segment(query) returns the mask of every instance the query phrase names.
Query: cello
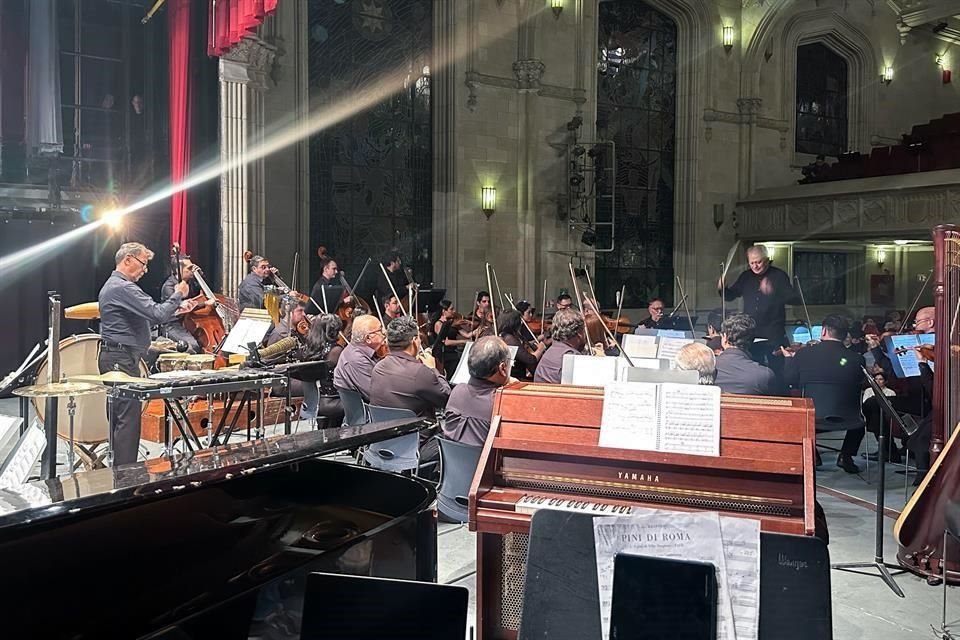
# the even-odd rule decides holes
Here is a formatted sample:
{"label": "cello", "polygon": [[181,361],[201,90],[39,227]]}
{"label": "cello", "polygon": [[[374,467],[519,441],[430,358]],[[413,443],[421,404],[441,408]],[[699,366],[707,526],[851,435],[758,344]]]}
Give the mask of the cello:
{"label": "cello", "polygon": [[[952,584],[960,583],[960,544],[944,534],[947,504],[960,502],[960,369],[960,330],[957,319],[960,308],[960,226],[941,225],[934,228],[934,303],[935,309],[934,332],[937,341],[932,350],[936,364],[933,373],[933,409],[930,438],[930,468],[904,508],[894,526],[894,536],[898,545],[897,558],[901,566],[933,583],[943,579]],[[930,353],[925,344],[919,351],[921,357],[928,358]],[[951,545],[945,553],[944,543]]]}

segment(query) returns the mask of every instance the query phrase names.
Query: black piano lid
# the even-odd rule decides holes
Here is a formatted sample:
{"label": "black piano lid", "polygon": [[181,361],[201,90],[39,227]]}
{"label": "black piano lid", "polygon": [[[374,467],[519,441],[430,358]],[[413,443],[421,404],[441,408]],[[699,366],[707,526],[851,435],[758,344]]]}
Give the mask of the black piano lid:
{"label": "black piano lid", "polygon": [[279,467],[381,441],[429,427],[433,423],[421,418],[401,419],[358,426],[316,430],[289,435],[222,445],[168,458],[162,457],[115,467],[77,473],[49,480],[31,482],[16,488],[0,489],[0,534],[9,528],[45,523],[54,524],[57,520],[74,517],[82,512],[88,514],[127,502],[142,502],[179,495],[238,477],[266,471]]}

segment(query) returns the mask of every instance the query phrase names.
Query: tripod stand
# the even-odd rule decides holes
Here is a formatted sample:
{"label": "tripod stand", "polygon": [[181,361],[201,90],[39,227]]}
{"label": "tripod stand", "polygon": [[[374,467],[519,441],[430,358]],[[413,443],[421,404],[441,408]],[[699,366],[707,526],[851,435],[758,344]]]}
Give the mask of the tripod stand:
{"label": "tripod stand", "polygon": [[[857,562],[832,564],[833,569],[866,575],[874,575],[861,570],[864,569],[876,569],[880,578],[898,596],[904,599],[905,595],[896,582],[890,569],[896,570],[896,575],[905,572],[898,565],[886,563],[884,559],[883,543],[884,527],[885,471],[887,452],[885,430],[881,428],[878,434],[878,473],[876,507],[875,538],[875,554],[872,562]],[[882,390],[865,367],[861,367],[884,413],[901,427],[908,435],[917,429],[911,431],[887,399]]]}

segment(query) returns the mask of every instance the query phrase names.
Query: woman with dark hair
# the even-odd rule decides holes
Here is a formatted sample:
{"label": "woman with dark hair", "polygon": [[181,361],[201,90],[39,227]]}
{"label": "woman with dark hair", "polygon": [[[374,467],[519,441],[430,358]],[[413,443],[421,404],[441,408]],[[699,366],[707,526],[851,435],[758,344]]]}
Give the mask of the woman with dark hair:
{"label": "woman with dark hair", "polygon": [[337,343],[343,323],[335,314],[323,314],[314,318],[304,339],[300,357],[301,361],[322,361],[326,366],[301,370],[303,374],[300,378],[304,384],[304,400],[300,415],[301,419],[316,420],[319,428],[339,427],[342,423],[344,412],[339,396],[333,384],[333,372],[343,348]]}
{"label": "woman with dark hair", "polygon": [[452,377],[459,363],[464,345],[473,339],[474,334],[463,331],[457,323],[458,315],[452,301],[444,299],[439,304],[440,309],[434,313],[431,324],[433,337],[431,345],[433,355],[438,363],[442,363],[443,371],[448,379]]}
{"label": "woman with dark hair", "polygon": [[532,379],[540,359],[546,347],[543,342],[539,342],[534,349],[523,337],[524,328],[521,319],[521,313],[515,310],[509,310],[500,314],[497,319],[499,335],[508,346],[517,347],[517,353],[515,357],[511,375],[518,380]]}

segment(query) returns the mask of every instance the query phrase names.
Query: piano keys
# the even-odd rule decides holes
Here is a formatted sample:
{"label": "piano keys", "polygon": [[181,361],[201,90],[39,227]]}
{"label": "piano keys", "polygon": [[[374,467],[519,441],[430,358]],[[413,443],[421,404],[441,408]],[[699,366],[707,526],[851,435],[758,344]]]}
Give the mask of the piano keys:
{"label": "piano keys", "polygon": [[531,513],[543,508],[601,515],[629,515],[633,506],[679,510],[714,510],[726,515],[759,519],[762,531],[807,535],[814,535],[814,409],[810,399],[723,395],[721,402],[721,456],[712,457],[599,447],[598,442],[603,400],[603,388],[517,383],[498,391],[490,435],[486,441],[470,492],[469,525],[478,534],[478,637],[482,640],[515,638],[522,614],[522,596]]}

